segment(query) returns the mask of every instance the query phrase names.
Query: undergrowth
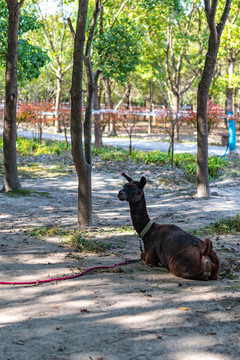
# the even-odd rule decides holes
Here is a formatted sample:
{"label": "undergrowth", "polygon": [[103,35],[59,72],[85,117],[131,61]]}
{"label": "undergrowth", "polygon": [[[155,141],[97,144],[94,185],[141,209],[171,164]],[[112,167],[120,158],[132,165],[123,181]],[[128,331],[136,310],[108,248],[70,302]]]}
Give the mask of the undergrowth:
{"label": "undergrowth", "polygon": [[70,145],[67,146],[66,143],[59,141],[47,140],[43,140],[42,142],[32,139],[22,138],[18,137],[16,143],[17,151],[21,156],[33,155],[35,156],[45,154],[51,155],[53,154],[62,155],[66,150],[70,150]]}
{"label": "undergrowth", "polygon": [[[167,152],[161,152],[157,150],[153,151],[145,151],[145,152],[134,150],[131,154],[126,150],[119,147],[106,146],[99,149],[93,146],[92,151],[93,157],[99,157],[104,161],[118,161],[123,162],[130,159],[133,163],[142,162],[145,164],[154,164],[162,166],[170,166],[171,159]],[[20,156],[25,156],[32,155],[36,156],[44,154],[51,155],[55,154],[62,155],[71,149],[71,145],[66,146],[66,143],[59,141],[47,141],[43,140],[41,143],[32,139],[21,138],[17,138],[17,151]],[[174,155],[174,165],[183,169],[185,173],[196,177],[197,167],[197,162],[196,155],[187,153],[178,153]],[[209,178],[214,179],[218,177],[222,170],[229,166],[229,162],[228,161],[217,156],[209,156]],[[1,137],[0,140],[0,148],[2,148],[3,144]]]}

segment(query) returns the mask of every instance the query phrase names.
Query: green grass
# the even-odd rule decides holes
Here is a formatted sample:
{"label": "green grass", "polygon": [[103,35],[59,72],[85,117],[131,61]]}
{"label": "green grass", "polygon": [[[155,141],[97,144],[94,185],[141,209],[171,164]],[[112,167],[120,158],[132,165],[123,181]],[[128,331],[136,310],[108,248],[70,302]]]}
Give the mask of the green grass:
{"label": "green grass", "polygon": [[35,178],[37,179],[40,177],[46,177],[44,178],[51,177],[49,178],[57,177],[61,175],[66,175],[70,174],[74,172],[74,167],[73,165],[64,163],[65,164],[59,163],[47,165],[40,162],[21,162],[20,160],[20,164],[18,166],[19,175],[31,178]]}
{"label": "green grass", "polygon": [[17,150],[18,154],[23,156],[32,155],[36,156],[39,155],[46,154],[50,155],[55,154],[60,155],[64,153],[65,151],[70,149],[70,146],[67,147],[66,143],[59,141],[52,141],[43,140],[42,142],[36,141],[32,139],[22,138],[18,137],[16,143]]}
{"label": "green grass", "polygon": [[240,214],[239,214],[234,217],[230,217],[224,218],[216,222],[212,223],[204,229],[204,230],[213,232],[217,234],[226,234],[230,233],[232,234],[240,232]]}
{"label": "green grass", "polygon": [[80,230],[75,230],[69,237],[67,243],[69,245],[72,247],[74,251],[81,252],[94,252],[98,253],[100,252],[104,252],[111,249],[112,245],[108,243],[104,243],[103,241],[88,239],[84,236],[84,233]]}
{"label": "green grass", "polygon": [[40,192],[31,190],[23,189],[16,189],[4,193],[6,196],[11,197],[16,197],[27,196],[38,195],[46,197],[51,197],[51,195],[47,192]]}
{"label": "green grass", "polygon": [[105,146],[99,149],[92,146],[92,153],[93,157],[97,157],[95,156],[102,157],[100,158],[104,161],[121,161],[121,162],[125,161],[130,158],[129,152],[119,147]]}
{"label": "green grass", "polygon": [[[163,152],[157,151],[146,152],[134,151],[131,156],[133,162],[141,161],[146,164],[150,164],[165,165],[170,164],[171,159],[167,153]],[[179,154],[174,154],[174,165],[181,168],[188,174],[196,176],[197,170],[197,158],[195,154],[183,153]],[[212,179],[216,178],[219,174],[221,170],[225,168],[228,164],[226,160],[216,156],[210,156],[208,165],[209,169],[209,178]]]}
{"label": "green grass", "polygon": [[48,227],[36,227],[25,231],[29,236],[33,236],[38,238],[59,237],[61,241],[70,246],[74,251],[79,252],[96,252],[94,253],[105,252],[112,248],[112,244],[106,243],[102,241],[93,239],[95,234],[90,232],[86,230],[70,230],[62,228],[55,226],[50,226]]}
{"label": "green grass", "polygon": [[39,237],[37,238],[46,237],[53,237],[57,236],[64,237],[67,235],[67,231],[66,230],[59,227],[53,226],[51,226],[47,227],[35,227],[24,232],[30,236]]}
{"label": "green grass", "polygon": [[[93,157],[99,157],[104,161],[119,161],[123,162],[127,160],[132,160],[133,163],[141,162],[145,164],[154,164],[162,166],[170,166],[171,160],[167,152],[161,152],[157,150],[153,151],[145,151],[145,152],[134,150],[130,156],[128,151],[118,147],[107,146],[98,149],[93,146],[92,151]],[[32,139],[21,138],[17,138],[17,143],[16,143],[18,154],[21,156],[25,156],[32,155],[36,156],[44,154],[47,155],[54,155],[52,154],[62,155],[71,150],[71,144],[67,147],[64,142],[56,141],[42,141],[41,143]],[[174,161],[175,166],[183,169],[185,173],[191,175],[193,180],[196,178],[197,166],[196,154],[181,153],[183,154],[175,154]],[[209,178],[214,179],[218,177],[222,170],[227,168],[230,163],[226,160],[216,156],[211,156],[209,159]],[[0,150],[4,143],[0,137]]]}

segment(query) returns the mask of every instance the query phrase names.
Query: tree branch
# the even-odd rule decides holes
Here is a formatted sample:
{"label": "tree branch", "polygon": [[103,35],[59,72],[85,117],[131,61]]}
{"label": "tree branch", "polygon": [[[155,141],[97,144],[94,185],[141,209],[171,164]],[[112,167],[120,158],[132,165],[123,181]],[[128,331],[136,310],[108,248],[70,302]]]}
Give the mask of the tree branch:
{"label": "tree branch", "polygon": [[21,0],[18,4],[18,5],[20,9],[23,5],[25,0]]}
{"label": "tree branch", "polygon": [[72,35],[73,39],[75,39],[75,31],[72,25],[72,23],[70,17],[67,18],[68,25],[70,29],[70,31]]}
{"label": "tree branch", "polygon": [[62,76],[64,76],[67,71],[73,66],[73,62],[71,62],[62,72]]}
{"label": "tree branch", "polygon": [[95,0],[95,6],[93,14],[93,16],[91,24],[87,41],[85,52],[85,56],[90,56],[91,45],[92,43],[93,38],[96,25],[99,11],[100,11],[100,2],[99,0]]}
{"label": "tree branch", "polygon": [[191,86],[193,82],[196,78],[200,70],[199,68],[198,68],[195,73],[192,77],[188,82],[188,83],[180,92],[180,96],[186,92],[187,91],[188,91]]}
{"label": "tree branch", "polygon": [[116,22],[119,15],[123,9],[129,1],[130,0],[125,0],[121,5],[118,11],[113,20],[113,22],[111,26],[110,25],[110,30],[113,28]]}
{"label": "tree branch", "polygon": [[232,0],[226,0],[225,7],[221,18],[220,21],[217,26],[217,32],[220,37],[222,32],[227,19],[231,8],[231,4]]}

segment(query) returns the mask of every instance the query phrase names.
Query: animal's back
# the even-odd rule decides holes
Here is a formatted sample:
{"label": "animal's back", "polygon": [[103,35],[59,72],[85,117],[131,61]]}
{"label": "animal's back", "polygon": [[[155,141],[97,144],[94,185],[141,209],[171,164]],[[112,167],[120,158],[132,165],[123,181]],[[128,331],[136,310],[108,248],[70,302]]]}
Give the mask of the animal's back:
{"label": "animal's back", "polygon": [[[200,239],[185,231],[179,227],[175,225],[169,224],[165,224],[161,225],[156,223],[154,223],[146,237],[150,238],[150,243],[154,244],[155,251],[159,254],[161,265],[168,266],[170,260],[175,256],[177,252],[181,252],[190,248],[195,248],[198,252],[204,250],[204,242]],[[146,241],[146,247],[148,247],[148,241]]]}

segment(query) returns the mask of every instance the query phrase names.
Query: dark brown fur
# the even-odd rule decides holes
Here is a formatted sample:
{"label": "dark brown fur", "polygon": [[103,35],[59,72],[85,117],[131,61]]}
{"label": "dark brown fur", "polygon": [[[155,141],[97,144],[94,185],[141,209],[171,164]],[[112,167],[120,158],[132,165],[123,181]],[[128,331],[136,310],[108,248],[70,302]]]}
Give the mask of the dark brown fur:
{"label": "dark brown fur", "polygon": [[[168,269],[174,275],[185,278],[203,280],[215,280],[219,277],[220,263],[218,257],[212,249],[212,243],[208,238],[204,241],[189,233],[177,226],[169,224],[162,225],[154,222],[148,232],[143,236],[144,250],[141,257],[147,264],[156,266],[158,265],[163,266]],[[150,219],[147,212],[145,198],[143,190],[146,183],[145,177],[141,178],[140,182],[134,181],[127,175],[123,173],[122,175],[129,181],[118,194],[120,200],[125,200],[129,202],[132,221],[134,227],[139,235]]]}

